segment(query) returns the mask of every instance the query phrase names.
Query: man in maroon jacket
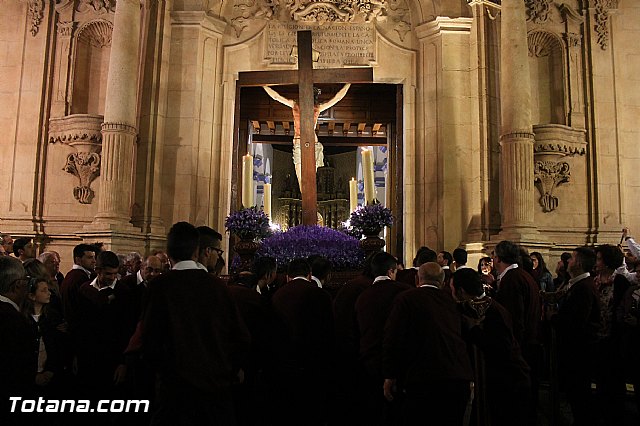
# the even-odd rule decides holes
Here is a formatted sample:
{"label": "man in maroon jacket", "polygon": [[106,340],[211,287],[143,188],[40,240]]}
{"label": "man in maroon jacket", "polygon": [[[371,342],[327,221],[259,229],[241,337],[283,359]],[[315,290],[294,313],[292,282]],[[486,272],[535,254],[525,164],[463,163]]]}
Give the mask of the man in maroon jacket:
{"label": "man in maroon jacket", "polygon": [[391,401],[398,397],[393,388],[404,391],[405,399],[402,410],[402,425],[423,425],[462,426],[466,407],[470,397],[470,383],[474,378],[467,352],[467,347],[462,338],[462,320],[451,293],[443,290],[444,273],[437,263],[429,262],[421,266],[418,272],[419,287],[402,293],[396,297],[384,330],[383,357],[384,397]]}
{"label": "man in maroon jacket", "polygon": [[595,347],[602,324],[600,313],[600,301],[594,284],[594,280],[590,273],[596,264],[596,253],[588,247],[577,247],[572,253],[571,257],[568,261],[567,271],[571,277],[564,288],[566,292],[559,301],[559,311],[550,319],[557,332],[559,370],[559,379],[566,392],[568,401],[571,407],[575,425],[586,425],[594,423],[593,398],[591,388],[591,377]]}
{"label": "man in maroon jacket", "polygon": [[76,330],[78,357],[78,376],[83,387],[90,397],[114,397],[115,385],[120,385],[124,382],[125,372],[123,353],[134,330],[136,322],[130,290],[123,284],[116,280],[119,267],[119,260],[116,254],[110,251],[103,251],[98,256],[96,264],[97,278],[83,284],[78,291],[78,322]]}
{"label": "man in maroon jacket", "polygon": [[538,339],[539,324],[541,319],[541,305],[539,293],[539,287],[531,275],[518,265],[520,258],[520,248],[511,241],[502,241],[495,246],[493,259],[498,275],[497,293],[495,298],[511,315],[514,335],[521,348],[523,356],[531,369],[532,414],[531,423],[535,425],[535,415],[537,407],[539,380],[538,376],[542,353],[542,349]]}
{"label": "man in maroon jacket", "polygon": [[211,275],[197,263],[199,234],[194,226],[186,222],[179,222],[173,225],[167,236],[167,250],[174,266],[172,270],[157,277],[149,289],[149,300],[144,313],[142,328],[143,355],[151,361],[157,372],[156,399],[151,425],[202,424],[230,425],[235,424],[231,387],[238,379],[238,372],[249,349],[250,336],[227,287]]}
{"label": "man in maroon jacket", "polygon": [[78,291],[81,285],[95,277],[96,253],[96,247],[86,244],[79,244],[74,247],[73,252],[74,264],[71,269],[66,275],[62,283],[61,290],[64,312],[64,316],[70,327],[72,332],[77,323],[77,297]]}
{"label": "man in maroon jacket", "polygon": [[371,262],[372,273],[375,277],[373,283],[361,293],[356,302],[355,309],[359,335],[359,360],[362,373],[361,380],[361,388],[363,424],[382,424],[384,418],[393,416],[388,411],[394,409],[384,399],[380,391],[384,381],[384,377],[382,373],[383,331],[394,300],[400,293],[411,288],[408,284],[395,281],[397,262],[396,258],[389,253],[383,252],[375,255]]}
{"label": "man in maroon jacket", "polygon": [[282,332],[278,339],[278,346],[280,363],[277,368],[278,374],[276,385],[280,399],[277,403],[281,417],[280,424],[320,425],[324,423],[323,418],[326,413],[326,407],[330,368],[329,363],[334,352],[335,342],[331,299],[327,292],[319,288],[316,283],[311,281],[311,267],[305,259],[294,259],[288,266],[287,276],[289,281],[272,296],[272,307]]}

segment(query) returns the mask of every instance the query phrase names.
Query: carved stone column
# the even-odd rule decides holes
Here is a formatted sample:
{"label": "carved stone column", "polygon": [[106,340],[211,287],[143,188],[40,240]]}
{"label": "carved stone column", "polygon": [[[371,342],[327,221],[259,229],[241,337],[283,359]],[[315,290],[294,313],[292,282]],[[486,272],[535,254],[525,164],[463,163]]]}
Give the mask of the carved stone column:
{"label": "carved stone column", "polygon": [[137,135],[136,125],[138,76],[141,13],[139,0],[119,0],[116,6],[108,75],[104,119],[102,127],[102,168],[100,178],[100,192],[98,202],[98,211],[92,227],[112,229],[130,228],[130,211],[135,144]]}
{"label": "carved stone column", "polygon": [[501,118],[501,173],[500,180],[502,191],[502,230],[499,238],[520,241],[534,241],[539,239],[534,222],[534,192],[533,147],[534,137],[531,119],[531,97],[525,5],[522,0],[504,0],[501,5],[500,76]]}

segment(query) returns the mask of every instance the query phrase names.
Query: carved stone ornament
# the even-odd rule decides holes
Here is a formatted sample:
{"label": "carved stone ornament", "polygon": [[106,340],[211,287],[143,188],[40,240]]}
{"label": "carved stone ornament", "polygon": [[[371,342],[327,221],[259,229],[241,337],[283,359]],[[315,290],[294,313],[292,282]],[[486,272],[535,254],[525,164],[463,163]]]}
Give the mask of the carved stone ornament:
{"label": "carved stone ornament", "polygon": [[568,155],[586,155],[586,134],[585,130],[574,129],[568,126],[556,124],[533,125],[535,137],[534,146],[534,155],[539,158],[542,156],[549,157],[560,157]]}
{"label": "carved stone ornament", "polygon": [[93,11],[95,12],[102,13],[115,12],[116,0],[79,0],[76,9],[80,13]]}
{"label": "carved stone ornament", "polygon": [[549,56],[553,51],[562,50],[562,45],[559,39],[552,34],[546,31],[530,31],[527,36],[529,56],[534,57],[542,57]]}
{"label": "carved stone ornament", "polygon": [[552,0],[525,0],[526,7],[527,11],[527,20],[532,21],[537,24],[543,24],[549,20],[549,15],[551,10]]}
{"label": "carved stone ornament", "polygon": [[92,22],[80,29],[77,39],[85,41],[92,46],[100,48],[111,46],[113,28],[113,24],[107,21],[102,20],[92,21]]}
{"label": "carved stone ornament", "polygon": [[100,166],[101,158],[99,154],[92,152],[76,152],[68,155],[66,164],[63,170],[75,176],[79,179],[79,185],[74,188],[73,193],[75,198],[82,204],[91,204],[95,195],[94,191],[90,188],[90,184],[100,175]]}
{"label": "carved stone ornament", "polygon": [[30,31],[33,37],[37,34],[39,30],[39,26],[44,15],[44,11],[45,5],[44,0],[28,0],[28,13],[31,20],[31,27]]}
{"label": "carved stone ornament", "polygon": [[74,175],[79,179],[79,184],[73,190],[74,197],[82,204],[90,204],[94,197],[94,192],[89,186],[100,174],[101,157],[100,156],[102,139],[101,128],[103,116],[97,115],[77,114],[59,118],[51,118],[49,122],[49,143],[53,144],[58,143],[69,145],[77,151],[69,154],[62,170]]}
{"label": "carved stone ornament", "polygon": [[234,17],[229,20],[238,37],[248,25],[247,21],[253,19],[272,19],[286,22],[290,21],[321,24],[339,22],[361,22],[369,23],[386,18],[387,0],[234,0]]}
{"label": "carved stone ornament", "polygon": [[616,6],[616,0],[595,0],[595,23],[594,28],[597,34],[597,41],[603,50],[607,50],[609,41],[609,9],[610,9]]}
{"label": "carved stone ornament", "polygon": [[564,162],[542,161],[536,161],[534,169],[534,178],[541,195],[539,201],[545,213],[553,211],[558,207],[559,201],[553,194],[554,189],[562,183],[570,181],[570,167],[568,163]]}

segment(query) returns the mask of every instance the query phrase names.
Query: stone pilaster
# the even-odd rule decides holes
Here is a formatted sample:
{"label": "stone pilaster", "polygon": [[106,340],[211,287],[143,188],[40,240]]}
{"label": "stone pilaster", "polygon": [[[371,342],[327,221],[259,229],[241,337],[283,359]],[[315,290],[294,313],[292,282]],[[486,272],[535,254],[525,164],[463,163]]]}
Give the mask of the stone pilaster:
{"label": "stone pilaster", "polygon": [[501,206],[502,210],[502,230],[499,238],[517,241],[536,241],[540,238],[534,223],[534,210],[535,206],[533,156],[534,137],[531,119],[531,89],[529,67],[525,3],[521,0],[506,0],[501,3],[500,76],[501,118],[501,173],[500,180],[502,192]]}
{"label": "stone pilaster", "polygon": [[116,6],[107,84],[107,94],[105,105],[104,122],[102,126],[102,167],[100,179],[100,192],[98,202],[98,212],[91,228],[118,230],[134,229],[129,222],[131,218],[130,208],[132,193],[133,162],[136,138],[138,77],[141,15],[139,0],[119,0]]}

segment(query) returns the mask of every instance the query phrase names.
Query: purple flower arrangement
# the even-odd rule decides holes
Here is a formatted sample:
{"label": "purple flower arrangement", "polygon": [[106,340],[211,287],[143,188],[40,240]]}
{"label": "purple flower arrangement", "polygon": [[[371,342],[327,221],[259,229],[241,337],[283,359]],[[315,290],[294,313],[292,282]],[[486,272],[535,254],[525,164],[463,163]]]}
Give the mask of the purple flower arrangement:
{"label": "purple flower arrangement", "polygon": [[357,207],[351,214],[349,223],[351,228],[357,231],[361,234],[377,234],[386,226],[392,226],[394,219],[391,210],[378,203]]}
{"label": "purple flower arrangement", "polygon": [[268,216],[261,210],[255,207],[246,208],[233,212],[226,217],[225,226],[227,232],[237,235],[241,240],[261,240],[272,235]]}
{"label": "purple flower arrangement", "polygon": [[257,254],[261,256],[267,256],[274,257],[277,261],[279,268],[286,267],[292,259],[305,258],[311,255],[321,255],[331,261],[335,270],[355,270],[360,269],[365,257],[364,253],[359,246],[359,240],[346,234],[330,228],[315,226],[306,226],[302,225],[291,228],[283,233],[276,234],[264,240]]}

